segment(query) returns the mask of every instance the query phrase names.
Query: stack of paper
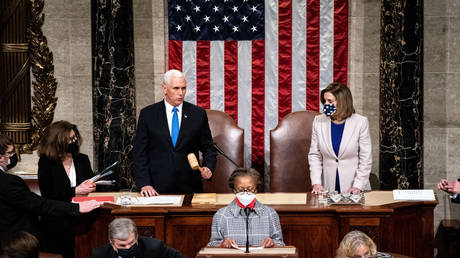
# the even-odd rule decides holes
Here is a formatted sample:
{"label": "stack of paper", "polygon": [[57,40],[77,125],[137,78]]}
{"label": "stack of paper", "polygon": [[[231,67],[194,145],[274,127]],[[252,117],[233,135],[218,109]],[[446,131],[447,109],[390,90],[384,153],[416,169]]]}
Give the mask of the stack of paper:
{"label": "stack of paper", "polygon": [[432,189],[428,189],[430,190],[393,190],[393,194],[394,200],[402,200],[421,201],[434,201],[435,199],[434,193]]}

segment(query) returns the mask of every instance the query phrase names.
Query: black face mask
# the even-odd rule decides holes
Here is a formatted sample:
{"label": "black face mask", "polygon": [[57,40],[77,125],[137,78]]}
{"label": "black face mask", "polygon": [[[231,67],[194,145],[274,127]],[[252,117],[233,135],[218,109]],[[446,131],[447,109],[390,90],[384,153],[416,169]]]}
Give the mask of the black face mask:
{"label": "black face mask", "polygon": [[137,243],[133,245],[128,249],[118,249],[118,253],[117,251],[118,256],[122,257],[123,258],[132,258],[138,255],[138,247]]}
{"label": "black face mask", "polygon": [[16,165],[18,161],[18,156],[16,154],[12,154],[14,155],[10,157],[9,160],[9,165],[8,163],[7,168],[8,170],[14,168]]}
{"label": "black face mask", "polygon": [[79,148],[78,144],[77,142],[73,142],[69,144],[68,143],[67,152],[67,153],[74,154],[78,154]]}

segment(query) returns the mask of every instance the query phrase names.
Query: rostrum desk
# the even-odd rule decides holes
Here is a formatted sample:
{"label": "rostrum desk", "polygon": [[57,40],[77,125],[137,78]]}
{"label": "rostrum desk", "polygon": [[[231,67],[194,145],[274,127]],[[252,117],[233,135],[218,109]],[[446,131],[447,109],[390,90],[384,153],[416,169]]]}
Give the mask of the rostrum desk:
{"label": "rostrum desk", "polygon": [[[296,247],[299,257],[335,257],[335,252],[340,241],[346,233],[352,230],[360,230],[369,235],[376,243],[379,251],[398,253],[413,257],[433,257],[434,238],[433,211],[438,201],[397,202],[374,206],[338,205],[326,206],[318,203],[316,196],[307,193],[306,203],[302,205],[271,205],[279,214],[285,243]],[[103,207],[82,218],[76,230],[76,257],[89,257],[92,248],[108,243],[108,225],[115,217],[129,217],[136,223],[140,235],[151,236],[162,240],[168,245],[180,251],[187,257],[195,257],[198,251],[208,243],[210,235],[213,214],[223,205],[191,205],[192,195],[186,195],[182,207],[112,207],[104,204]]]}

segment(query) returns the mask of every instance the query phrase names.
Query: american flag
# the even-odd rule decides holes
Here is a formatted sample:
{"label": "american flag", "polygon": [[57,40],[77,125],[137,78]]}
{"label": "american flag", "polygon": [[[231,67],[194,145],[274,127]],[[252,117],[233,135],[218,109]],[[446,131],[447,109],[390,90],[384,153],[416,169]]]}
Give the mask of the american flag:
{"label": "american flag", "polygon": [[168,0],[168,21],[169,39],[168,43],[169,69],[183,70],[187,80],[187,93],[185,100],[205,108],[224,111],[232,117],[245,132],[245,166],[269,169],[269,133],[283,117],[292,112],[302,110],[320,110],[319,92],[334,80],[347,84],[348,40],[348,0]]}

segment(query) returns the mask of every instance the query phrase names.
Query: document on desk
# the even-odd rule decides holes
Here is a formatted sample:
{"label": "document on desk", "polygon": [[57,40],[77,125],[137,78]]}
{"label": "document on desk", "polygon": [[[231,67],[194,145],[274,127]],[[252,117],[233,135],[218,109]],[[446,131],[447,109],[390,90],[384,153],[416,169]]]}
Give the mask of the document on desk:
{"label": "document on desk", "polygon": [[[258,246],[260,247],[249,247],[249,250],[250,252],[259,250],[263,250],[265,248],[262,246]],[[242,251],[246,251],[246,247],[240,247],[233,244],[232,243],[232,247],[235,249],[242,250]]]}
{"label": "document on desk", "polygon": [[146,205],[167,205],[165,204],[172,205],[179,205],[181,201],[181,196],[153,196],[151,197],[138,197],[138,201],[137,204]]}
{"label": "document on desk", "polygon": [[434,193],[432,189],[426,189],[420,190],[422,189],[418,189],[416,190],[393,190],[393,194],[394,200],[399,200],[420,201],[434,201],[435,199]]}

